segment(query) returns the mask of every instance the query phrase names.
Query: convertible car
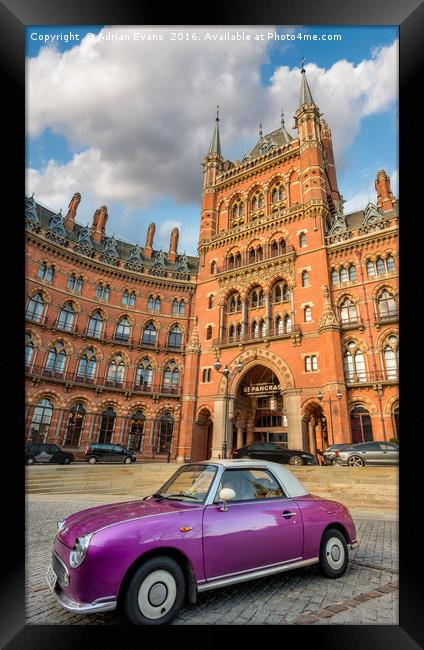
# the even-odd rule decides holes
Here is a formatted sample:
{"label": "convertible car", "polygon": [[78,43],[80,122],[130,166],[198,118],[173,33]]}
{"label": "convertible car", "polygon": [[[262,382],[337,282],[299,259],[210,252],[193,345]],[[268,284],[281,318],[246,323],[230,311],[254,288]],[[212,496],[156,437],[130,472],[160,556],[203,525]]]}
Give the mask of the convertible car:
{"label": "convertible car", "polygon": [[84,614],[109,611],[119,607],[130,623],[155,625],[168,623],[176,616],[184,601],[195,603],[199,592],[314,564],[329,578],[338,578],[346,571],[349,550],[358,545],[354,522],[347,508],[342,504],[311,495],[287,467],[268,461],[239,459],[183,464],[158,491],[142,500],[98,506],[72,514],[59,523],[47,576],[49,588],[62,606],[72,612]]}

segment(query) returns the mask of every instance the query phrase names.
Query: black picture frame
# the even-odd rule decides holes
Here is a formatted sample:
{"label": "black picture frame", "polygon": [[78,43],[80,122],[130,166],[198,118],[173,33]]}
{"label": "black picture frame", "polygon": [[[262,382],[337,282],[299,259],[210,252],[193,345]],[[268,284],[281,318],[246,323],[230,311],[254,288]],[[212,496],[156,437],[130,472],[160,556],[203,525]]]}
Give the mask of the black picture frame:
{"label": "black picture frame", "polygon": [[[419,189],[422,185],[420,161],[413,163],[407,144],[420,147],[420,124],[410,123],[421,112],[422,72],[424,24],[424,4],[418,0],[332,0],[287,2],[280,0],[261,2],[253,0],[237,0],[186,8],[177,2],[165,10],[160,6],[146,5],[136,1],[96,0],[67,3],[63,0],[4,0],[0,5],[0,64],[3,74],[3,159],[7,181],[2,191],[3,253],[12,252],[11,266],[3,267],[4,288],[7,292],[7,309],[1,310],[1,329],[7,349],[19,350],[24,327],[22,306],[25,289],[24,251],[24,229],[20,208],[25,190],[22,169],[25,153],[25,26],[30,25],[120,24],[125,25],[267,25],[271,24],[294,25],[398,25],[400,30],[400,160],[402,169],[400,201],[406,244],[415,245],[413,237],[409,240],[410,224],[420,229]],[[90,625],[78,626],[25,625],[24,601],[25,503],[21,426],[24,410],[24,373],[18,362],[3,375],[3,440],[8,444],[3,449],[2,466],[12,468],[3,490],[2,563],[0,574],[1,645],[11,650],[29,648],[113,647],[125,643],[167,643],[192,648],[209,648],[243,642],[254,645],[268,639],[279,639],[284,646],[290,643],[346,650],[356,649],[413,650],[424,646],[423,588],[420,574],[421,540],[415,526],[421,515],[419,483],[413,477],[420,477],[419,456],[411,447],[421,419],[416,401],[419,383],[406,380],[404,411],[417,416],[410,427],[405,415],[405,440],[400,468],[400,626],[289,626],[276,630],[268,626],[225,628],[216,625],[209,628],[177,626],[154,629]],[[408,514],[410,504],[416,508],[414,517]],[[413,345],[413,337],[407,336],[406,344]],[[413,347],[405,357],[413,358]],[[14,190],[11,179],[17,180]]]}

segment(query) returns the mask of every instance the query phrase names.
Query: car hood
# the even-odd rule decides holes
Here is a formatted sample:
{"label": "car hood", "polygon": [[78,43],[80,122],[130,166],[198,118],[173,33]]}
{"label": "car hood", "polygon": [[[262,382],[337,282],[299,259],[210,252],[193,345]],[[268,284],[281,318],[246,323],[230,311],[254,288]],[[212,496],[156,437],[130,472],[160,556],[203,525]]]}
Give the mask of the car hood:
{"label": "car hood", "polygon": [[129,521],[135,519],[184,510],[199,506],[201,504],[189,503],[185,503],[181,501],[167,499],[160,501],[154,499],[143,501],[130,501],[98,506],[77,512],[65,518],[65,523],[58,533],[59,540],[71,549],[74,544],[75,538],[86,534],[93,533],[105,527],[115,524]]}

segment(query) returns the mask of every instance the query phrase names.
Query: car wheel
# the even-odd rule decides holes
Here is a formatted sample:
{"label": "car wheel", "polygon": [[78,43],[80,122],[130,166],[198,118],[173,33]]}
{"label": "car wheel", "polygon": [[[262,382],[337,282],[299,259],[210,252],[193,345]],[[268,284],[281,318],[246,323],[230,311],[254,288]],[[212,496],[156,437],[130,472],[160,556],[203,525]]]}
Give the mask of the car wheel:
{"label": "car wheel", "polygon": [[130,457],[125,457],[124,462],[124,464],[131,464],[132,461]]}
{"label": "car wheel", "polygon": [[62,465],[63,464],[70,464],[71,461],[70,458],[64,458]]}
{"label": "car wheel", "polygon": [[348,549],[345,537],[339,530],[333,528],[326,531],[322,538],[320,547],[319,566],[321,573],[328,578],[337,578],[343,575],[346,569],[348,561]]}
{"label": "car wheel", "polygon": [[177,562],[170,558],[163,556],[150,559],[141,565],[134,575],[124,596],[123,609],[128,620],[134,625],[157,625],[166,624],[175,618],[183,603],[185,591],[185,580],[183,572]]}
{"label": "car wheel", "polygon": [[290,457],[289,462],[290,465],[302,465],[303,463],[302,458],[299,456],[295,455]]}
{"label": "car wheel", "polygon": [[33,458],[29,458],[26,460],[26,464],[29,465],[31,465],[35,464],[35,459]]}
{"label": "car wheel", "polygon": [[361,457],[357,456],[350,456],[348,460],[348,465],[352,467],[363,467],[365,463],[364,464],[364,460]]}
{"label": "car wheel", "polygon": [[331,461],[331,465],[333,466],[338,464],[339,461],[335,458],[334,457]]}
{"label": "car wheel", "polygon": [[97,461],[96,457],[92,456],[88,458],[88,463],[91,464],[95,464]]}

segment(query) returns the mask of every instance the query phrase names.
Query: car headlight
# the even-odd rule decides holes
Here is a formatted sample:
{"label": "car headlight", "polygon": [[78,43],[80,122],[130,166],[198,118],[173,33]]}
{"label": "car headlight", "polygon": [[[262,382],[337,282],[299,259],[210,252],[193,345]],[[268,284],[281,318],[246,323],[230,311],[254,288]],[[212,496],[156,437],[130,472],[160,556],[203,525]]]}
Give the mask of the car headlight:
{"label": "car headlight", "polygon": [[57,521],[57,526],[58,530],[61,530],[63,528],[65,521],[66,520],[59,520],[61,521]]}
{"label": "car headlight", "polygon": [[93,534],[92,533],[76,538],[74,546],[70,553],[70,563],[73,568],[79,567],[82,563],[86,555],[89,545],[91,539]]}

